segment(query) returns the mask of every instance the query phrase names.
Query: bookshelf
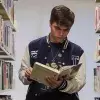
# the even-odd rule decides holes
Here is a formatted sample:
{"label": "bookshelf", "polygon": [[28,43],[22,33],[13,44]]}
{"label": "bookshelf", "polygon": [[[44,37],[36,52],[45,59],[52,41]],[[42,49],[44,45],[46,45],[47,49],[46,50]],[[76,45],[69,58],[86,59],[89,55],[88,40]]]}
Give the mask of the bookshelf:
{"label": "bookshelf", "polygon": [[15,60],[15,57],[10,54],[12,53],[9,53],[1,44],[0,47],[0,59],[11,60]]}
{"label": "bookshelf", "polygon": [[94,98],[94,100],[100,100],[100,96],[97,94],[100,94],[100,3],[99,5],[100,1],[100,0],[95,0],[96,5],[97,4],[95,8],[95,33],[97,33],[96,47],[95,56],[95,60],[96,66],[97,67],[93,68],[94,78],[94,92],[96,95]]}
{"label": "bookshelf", "polygon": [[17,0],[0,0],[0,100],[4,100],[1,98],[2,94],[4,95],[10,93],[8,92],[14,89],[14,81],[13,70],[14,64],[13,66],[13,61],[15,61],[15,45],[14,47],[15,43],[14,45],[15,41],[15,35],[16,29],[14,25],[14,1],[19,1]]}
{"label": "bookshelf", "polygon": [[8,13],[6,8],[2,2],[2,0],[0,0],[0,16],[1,14],[4,20],[9,20],[11,24],[13,31],[17,32],[16,31],[16,27],[15,29],[14,23],[9,14]]}

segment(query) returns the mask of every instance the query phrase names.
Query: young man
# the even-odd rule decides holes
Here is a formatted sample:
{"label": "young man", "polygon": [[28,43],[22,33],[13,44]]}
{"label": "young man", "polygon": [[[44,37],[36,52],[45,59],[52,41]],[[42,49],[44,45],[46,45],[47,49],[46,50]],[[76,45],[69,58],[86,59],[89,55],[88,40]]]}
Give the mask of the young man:
{"label": "young man", "polygon": [[[86,73],[85,72],[85,62],[84,53],[83,49],[79,46],[75,44],[68,40],[67,36],[74,22],[75,16],[73,12],[67,7],[63,5],[59,5],[54,7],[51,12],[50,22],[50,26],[51,30],[48,36],[45,36],[35,40],[31,41],[26,49],[25,53],[22,59],[20,71],[19,69],[19,78],[22,82],[25,85],[29,85],[26,97],[26,100],[79,100],[78,94],[77,92],[81,90],[85,84]],[[77,74],[74,79],[68,80],[64,79],[66,78],[62,78],[58,80],[55,79],[55,77],[51,77],[49,76],[45,78],[49,85],[49,87],[48,87],[41,83],[39,83],[36,81],[30,79],[30,75],[32,71],[32,68],[35,62],[38,62],[49,65],[52,67],[53,67],[57,66],[62,67],[66,65],[73,65],[77,64],[81,62],[82,64]]]}

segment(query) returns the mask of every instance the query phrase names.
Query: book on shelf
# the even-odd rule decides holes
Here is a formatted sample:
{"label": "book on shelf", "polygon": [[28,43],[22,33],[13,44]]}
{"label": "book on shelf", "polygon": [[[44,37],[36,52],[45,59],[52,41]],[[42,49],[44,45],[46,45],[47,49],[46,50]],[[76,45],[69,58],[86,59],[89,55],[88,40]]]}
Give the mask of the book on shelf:
{"label": "book on shelf", "polygon": [[6,62],[8,61],[2,60],[0,58],[0,90],[12,89],[13,81],[13,64],[10,62]]}
{"label": "book on shelf", "polygon": [[96,41],[96,46],[95,50],[94,59],[96,62],[100,62],[100,37],[98,37]]}
{"label": "book on shelf", "polygon": [[34,80],[44,84],[47,85],[48,85],[45,80],[46,76],[55,76],[56,79],[60,78],[58,77],[63,77],[69,80],[73,78],[77,75],[77,73],[80,68],[82,64],[83,63],[80,63],[76,65],[74,65],[62,66],[59,70],[51,67],[38,62],[35,62],[34,66],[33,67],[32,74],[31,72],[30,78]]}
{"label": "book on shelf", "polygon": [[94,91],[96,92],[100,92],[100,66],[96,66],[98,67],[94,68]]}
{"label": "book on shelf", "polygon": [[95,29],[98,34],[100,31],[100,6],[96,6],[95,11]]}
{"label": "book on shelf", "polygon": [[99,86],[98,81],[97,70],[98,69],[94,68],[94,91],[96,91],[97,93]]}

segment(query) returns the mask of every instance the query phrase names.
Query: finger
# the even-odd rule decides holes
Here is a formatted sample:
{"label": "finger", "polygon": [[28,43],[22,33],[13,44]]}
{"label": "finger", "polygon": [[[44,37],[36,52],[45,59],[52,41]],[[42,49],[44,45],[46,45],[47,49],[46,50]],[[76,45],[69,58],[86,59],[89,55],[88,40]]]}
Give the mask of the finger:
{"label": "finger", "polygon": [[29,75],[30,75],[30,73],[27,69],[26,71],[26,74]]}
{"label": "finger", "polygon": [[50,79],[48,78],[50,77],[46,77],[45,80],[49,83],[51,83]]}
{"label": "finger", "polygon": [[33,68],[29,67],[29,73],[32,73],[32,69]]}
{"label": "finger", "polygon": [[30,76],[30,72],[29,69],[26,69],[25,73],[26,77],[29,77]]}
{"label": "finger", "polygon": [[29,77],[29,73],[27,72],[25,72],[25,76],[28,77]]}
{"label": "finger", "polygon": [[53,84],[57,84],[57,81],[55,77],[50,77],[50,79]]}
{"label": "finger", "polygon": [[61,77],[60,77],[59,76],[58,81],[61,81],[65,78]]}
{"label": "finger", "polygon": [[30,69],[30,68],[26,70],[30,75],[32,73]]}
{"label": "finger", "polygon": [[52,77],[51,80],[52,85],[56,88],[56,87],[60,86],[61,82],[62,84],[63,79],[64,78],[62,78],[58,80],[55,79],[55,77]]}
{"label": "finger", "polygon": [[52,83],[50,79],[48,78],[50,77],[46,77],[45,79],[47,83],[51,86],[52,86]]}
{"label": "finger", "polygon": [[55,77],[48,77],[47,80],[50,86],[52,87],[56,87],[57,85],[57,81],[53,78]]}

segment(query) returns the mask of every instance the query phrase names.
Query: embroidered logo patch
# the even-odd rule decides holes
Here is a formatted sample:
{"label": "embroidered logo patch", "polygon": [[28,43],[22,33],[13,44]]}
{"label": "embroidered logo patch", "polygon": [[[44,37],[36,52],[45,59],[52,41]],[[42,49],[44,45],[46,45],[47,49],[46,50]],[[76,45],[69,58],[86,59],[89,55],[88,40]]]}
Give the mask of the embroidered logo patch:
{"label": "embroidered logo patch", "polygon": [[73,65],[76,65],[77,63],[78,60],[79,62],[79,56],[73,55],[72,54],[71,58],[73,62]]}
{"label": "embroidered logo patch", "polygon": [[36,59],[37,58],[38,50],[33,50],[35,51],[31,51],[31,57]]}

